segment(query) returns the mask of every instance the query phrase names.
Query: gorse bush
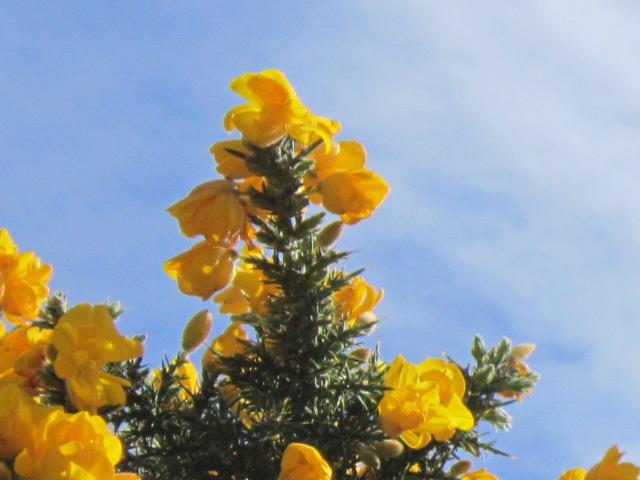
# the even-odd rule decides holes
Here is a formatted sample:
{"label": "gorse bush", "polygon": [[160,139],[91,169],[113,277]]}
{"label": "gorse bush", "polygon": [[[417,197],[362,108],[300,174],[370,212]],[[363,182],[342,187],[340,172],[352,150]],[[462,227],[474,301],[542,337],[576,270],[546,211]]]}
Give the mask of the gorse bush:
{"label": "gorse bush", "polygon": [[[30,252],[21,254],[6,230],[0,230],[0,305],[5,319],[14,327],[0,336],[0,478],[102,480],[119,479],[347,480],[446,479],[487,480],[497,478],[483,469],[474,471],[469,457],[504,453],[483,435],[490,429],[509,430],[512,420],[504,408],[530,394],[539,376],[525,364],[535,345],[514,345],[506,338],[490,349],[478,335],[471,343],[471,364],[465,365],[450,358],[427,358],[416,365],[399,356],[391,363],[380,361],[378,349],[368,349],[361,340],[377,326],[375,308],[384,292],[367,283],[361,271],[345,272],[339,264],[348,254],[334,247],[344,229],[371,216],[390,190],[385,180],[367,168],[365,147],[353,140],[335,141],[339,122],[314,115],[302,104],[282,72],[270,70],[233,79],[231,88],[248,100],[225,115],[224,128],[241,132],[242,139],[217,142],[211,150],[222,178],[205,181],[168,209],[184,235],[195,239],[193,247],[165,262],[164,269],[184,294],[213,300],[232,322],[204,348],[200,369],[190,363],[189,354],[207,343],[214,316],[207,310],[195,313],[184,329],[181,353],[152,372],[142,361],[144,336],[125,338],[114,325],[122,310],[118,304],[68,306],[64,294],[47,295],[51,269]],[[640,468],[620,461],[621,453],[613,446],[589,472],[579,468],[563,473],[561,480],[637,480]]]}

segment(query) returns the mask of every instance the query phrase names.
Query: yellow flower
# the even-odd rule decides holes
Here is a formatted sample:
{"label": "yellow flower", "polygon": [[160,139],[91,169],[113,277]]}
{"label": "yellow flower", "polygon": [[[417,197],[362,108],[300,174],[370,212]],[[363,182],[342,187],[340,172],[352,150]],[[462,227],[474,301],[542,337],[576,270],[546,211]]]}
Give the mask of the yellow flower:
{"label": "yellow flower", "polygon": [[262,416],[260,412],[251,412],[248,408],[248,403],[246,399],[242,398],[240,389],[232,384],[225,382],[217,385],[222,398],[229,407],[232,413],[242,422],[245,427],[250,429],[255,422],[259,420]]}
{"label": "yellow flower", "polygon": [[246,166],[244,159],[227,151],[227,149],[234,150],[247,156],[251,156],[251,152],[244,146],[242,140],[227,140],[216,143],[212,146],[209,151],[214,156],[215,160],[218,164],[216,171],[225,177],[231,179],[243,179],[255,176]]}
{"label": "yellow flower", "polygon": [[41,260],[35,256],[33,252],[19,253],[17,248],[6,229],[0,229],[0,307],[9,321],[15,324],[21,323],[26,319],[33,319],[37,318],[41,303],[47,299],[49,290],[47,285],[52,273],[51,265],[41,265]]}
{"label": "yellow flower", "polygon": [[496,476],[488,472],[484,468],[479,470],[475,471],[468,474],[463,477],[462,480],[500,480]]}
{"label": "yellow flower", "polygon": [[330,212],[340,215],[343,222],[351,225],[372,215],[375,210],[383,201],[389,191],[388,185],[384,179],[374,172],[363,168],[356,170],[341,172],[337,172],[329,176],[323,181],[321,190],[323,206]]}
{"label": "yellow flower", "polygon": [[269,146],[287,133],[302,143],[308,145],[319,139],[324,141],[327,149],[331,148],[331,139],[340,129],[340,123],[332,120],[314,115],[301,103],[286,77],[280,71],[272,69],[257,73],[248,73],[232,80],[231,89],[247,99],[250,103],[237,106],[230,110],[225,117],[224,126],[229,133],[236,128],[243,134],[243,138],[260,146]]}
{"label": "yellow flower", "polygon": [[68,311],[60,320],[53,331],[51,342],[57,353],[54,363],[55,374],[65,380],[68,394],[77,408],[94,412],[103,405],[124,405],[126,399],[123,387],[129,385],[128,381],[112,375],[102,370],[107,363],[124,361],[142,356],[144,348],[140,342],[128,339],[118,332],[106,306],[102,305],[92,306],[86,303],[76,306]]}
{"label": "yellow flower", "polygon": [[205,300],[209,298],[217,291],[225,287],[231,279],[234,267],[234,262],[237,255],[225,242],[204,241],[197,244],[187,251],[165,262],[164,267],[166,273],[178,282],[178,287],[184,294],[198,296]]}
{"label": "yellow flower", "polygon": [[558,480],[637,480],[640,473],[640,467],[628,462],[620,463],[620,460],[624,453],[618,450],[617,446],[612,446],[606,453],[602,461],[595,465],[587,472],[581,468],[575,468],[564,472]]}
{"label": "yellow flower", "polygon": [[386,392],[379,405],[379,419],[382,430],[392,437],[400,437],[410,448],[419,449],[429,443],[433,437],[440,441],[445,441],[455,433],[455,429],[470,430],[475,422],[471,413],[462,402],[465,389],[464,378],[456,365],[439,359],[427,360],[416,366],[406,361],[402,356],[398,356],[385,375],[385,386],[393,389]]}
{"label": "yellow flower", "polygon": [[214,339],[210,347],[203,353],[202,360],[202,365],[209,373],[214,374],[222,367],[219,357],[232,357],[236,355],[245,355],[250,351],[249,347],[238,340],[249,340],[248,332],[245,329],[242,323],[237,322],[233,322],[222,334]]}
{"label": "yellow flower", "polygon": [[30,444],[34,429],[43,418],[57,408],[53,407],[45,407],[38,404],[26,393],[14,384],[0,386],[0,430],[0,460],[11,460],[24,448]]}
{"label": "yellow flower", "polygon": [[281,462],[281,471],[278,480],[330,480],[332,476],[332,469],[322,456],[318,450],[312,446],[300,443],[290,443],[284,451]]}
{"label": "yellow flower", "polygon": [[361,277],[354,277],[349,284],[345,286],[333,295],[333,300],[334,306],[338,307],[338,315],[344,317],[349,327],[353,326],[360,315],[366,312],[371,312],[382,298],[384,294],[384,290],[380,289],[377,293],[374,287],[369,284]]}
{"label": "yellow flower", "polygon": [[248,198],[239,191],[236,184],[230,180],[223,179],[208,181],[194,188],[187,197],[169,207],[167,211],[178,220],[183,234],[189,237],[194,237],[198,235],[203,235],[207,238],[217,241],[223,241],[232,239],[250,230],[248,215],[250,207]]}
{"label": "yellow flower", "polygon": [[[184,361],[175,371],[176,376],[180,377],[179,383],[182,388],[178,395],[183,401],[188,401],[193,395],[199,391],[198,372],[193,364],[189,361]],[[157,390],[162,384],[162,370],[159,369],[154,371],[153,383]]]}
{"label": "yellow flower", "polygon": [[242,267],[236,269],[231,285],[212,299],[216,302],[220,304],[220,313],[230,313],[234,315],[245,313],[251,310],[256,313],[263,314],[267,313],[267,304],[270,296],[276,295],[280,292],[280,288],[275,284],[267,283],[267,278],[262,271],[244,261]]}
{"label": "yellow flower", "polygon": [[352,141],[337,142],[337,147],[328,152],[314,151],[312,157],[315,161],[314,169],[304,178],[304,183],[307,188],[319,190],[309,195],[310,200],[317,204],[322,203],[327,210],[341,216],[342,221],[348,224],[354,224],[364,218],[368,218],[382,202],[390,190],[384,179],[377,174],[365,168],[366,158],[366,152],[360,142]]}
{"label": "yellow flower", "polygon": [[44,352],[50,339],[52,331],[28,325],[21,325],[0,338],[0,384],[15,383],[30,394],[35,395],[42,386],[38,373],[45,360]]}
{"label": "yellow flower", "polygon": [[[366,163],[366,151],[360,143],[353,140],[348,141],[335,142],[332,149],[328,151],[317,149],[311,154],[311,158],[315,161],[314,167],[303,179],[305,187],[309,189],[319,189],[320,183],[330,175],[334,173],[354,170],[363,168]],[[316,192],[309,195],[309,199],[316,204],[322,204],[322,196],[320,192]]]}
{"label": "yellow flower", "polygon": [[63,478],[73,480],[110,480],[114,478],[115,472],[114,466],[118,463],[122,455],[122,447],[119,439],[111,433],[102,417],[82,412],[72,415],[59,411],[55,411],[47,416],[35,429],[32,443],[17,456],[14,466],[15,472],[27,480],[51,480]]}

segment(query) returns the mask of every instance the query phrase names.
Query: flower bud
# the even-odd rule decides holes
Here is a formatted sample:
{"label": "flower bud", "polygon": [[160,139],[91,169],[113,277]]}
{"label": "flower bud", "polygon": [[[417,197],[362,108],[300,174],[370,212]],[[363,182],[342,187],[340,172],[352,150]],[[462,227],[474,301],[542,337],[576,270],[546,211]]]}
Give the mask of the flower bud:
{"label": "flower bud", "polygon": [[367,347],[360,347],[353,350],[348,355],[358,360],[363,363],[367,362],[370,356],[371,352],[371,350]]}
{"label": "flower bud", "polygon": [[481,384],[487,384],[491,382],[495,378],[496,374],[495,368],[492,364],[488,364],[483,366],[476,371],[474,375],[475,379]]}
{"label": "flower bud", "polygon": [[516,346],[512,348],[511,352],[511,356],[518,360],[523,360],[530,356],[536,348],[536,344],[532,343],[525,343]]}
{"label": "flower bud", "polygon": [[362,326],[368,325],[370,327],[362,332],[367,335],[375,331],[376,326],[377,318],[373,312],[364,312],[357,317],[356,324]]}
{"label": "flower bud", "polygon": [[378,468],[380,465],[380,459],[372,449],[364,444],[358,443],[355,448],[355,451],[361,461],[368,466],[372,468]]}
{"label": "flower bud", "polygon": [[486,353],[486,348],[483,340],[480,335],[476,335],[473,340],[471,349],[471,353],[475,360],[479,362],[483,359]]}
{"label": "flower bud", "polygon": [[336,221],[327,225],[321,230],[317,236],[317,241],[320,247],[325,249],[329,247],[335,243],[339,239],[343,232],[344,228],[344,223],[341,221]]}
{"label": "flower bud", "polygon": [[187,324],[183,332],[182,339],[182,347],[184,351],[188,353],[194,350],[204,343],[207,339],[211,330],[213,318],[210,312],[206,309],[199,312],[192,317]]}
{"label": "flower bud", "polygon": [[404,449],[404,445],[400,441],[393,439],[388,439],[379,442],[375,444],[374,449],[378,456],[384,459],[393,458],[398,456],[403,453]]}
{"label": "flower bud", "polygon": [[12,478],[12,473],[11,471],[8,467],[5,462],[0,462],[0,480],[11,480]]}
{"label": "flower bud", "polygon": [[56,348],[50,343],[45,347],[44,353],[46,360],[52,363],[55,361],[58,353]]}
{"label": "flower bud", "polygon": [[469,472],[473,465],[472,461],[465,459],[466,460],[461,460],[453,464],[450,469],[448,475],[454,477],[460,477]]}

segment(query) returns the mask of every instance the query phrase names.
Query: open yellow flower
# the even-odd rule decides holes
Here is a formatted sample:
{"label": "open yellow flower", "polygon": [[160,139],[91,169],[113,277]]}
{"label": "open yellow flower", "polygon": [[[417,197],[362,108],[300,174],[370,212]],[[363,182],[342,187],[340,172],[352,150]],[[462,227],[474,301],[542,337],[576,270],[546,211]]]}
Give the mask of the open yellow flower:
{"label": "open yellow flower", "polygon": [[340,129],[340,122],[313,115],[300,101],[286,77],[278,70],[272,69],[257,73],[247,73],[232,80],[231,89],[248,100],[248,104],[236,106],[227,113],[224,120],[225,129],[229,132],[236,128],[243,134],[243,138],[260,146],[267,146],[278,140],[287,133],[307,146],[320,138],[324,141],[327,149],[330,149],[331,139]]}
{"label": "open yellow flower", "polygon": [[322,190],[321,188],[323,206],[330,212],[340,215],[343,222],[351,225],[372,215],[375,210],[382,202],[390,190],[385,180],[374,172],[363,168],[356,170],[341,172],[337,172],[328,176],[322,183]]}
{"label": "open yellow flower", "polygon": [[119,362],[142,356],[144,348],[140,342],[126,338],[117,331],[114,321],[105,305],[92,306],[85,303],[71,308],[60,320],[52,332],[51,343],[57,352],[54,362],[56,376],[66,380],[67,391],[72,401],[78,408],[94,412],[103,405],[124,405],[126,399],[123,387],[130,385],[127,380],[114,376],[102,370],[109,362]]}
{"label": "open yellow flower", "polygon": [[[176,376],[180,377],[179,383],[182,388],[177,396],[184,401],[189,401],[192,396],[199,391],[198,372],[193,363],[189,361],[184,361],[175,371]],[[162,371],[160,369],[153,371],[153,383],[157,390],[162,384]]]}
{"label": "open yellow flower", "polygon": [[234,268],[234,262],[237,254],[226,242],[204,241],[197,244],[187,251],[165,262],[164,267],[165,272],[172,278],[177,280],[179,289],[183,294],[198,296],[205,300],[209,299],[215,292],[222,289],[230,282]]}
{"label": "open yellow flower", "polygon": [[[328,152],[321,149],[317,149],[311,154],[311,158],[315,161],[314,167],[303,179],[305,187],[317,190],[321,182],[333,173],[348,171],[359,169],[365,166],[367,157],[365,147],[358,142],[353,140],[345,141],[335,142],[332,149]],[[322,204],[322,196],[320,192],[316,192],[309,195],[309,199],[316,204]]]}
{"label": "open yellow flower", "polygon": [[558,480],[637,480],[640,475],[640,467],[628,462],[619,463],[624,453],[619,451],[617,446],[612,446],[606,453],[602,461],[595,465],[587,472],[582,468],[575,468],[564,472]]}
{"label": "open yellow flower", "polygon": [[231,240],[249,229],[248,222],[249,202],[238,189],[236,184],[230,180],[223,179],[208,181],[194,188],[187,197],[169,207],[167,211],[178,220],[183,234],[189,237],[194,237],[198,235],[203,235],[207,238],[217,241]]}
{"label": "open yellow flower", "polygon": [[474,426],[474,420],[472,414],[462,402],[465,390],[464,378],[456,365],[439,359],[427,360],[417,366],[406,361],[402,356],[398,356],[385,374],[385,386],[393,389],[386,392],[378,407],[380,424],[383,431],[392,437],[400,437],[410,448],[419,449],[428,444],[434,436],[439,442],[449,439],[457,429],[468,431]]}
{"label": "open yellow flower", "polygon": [[115,465],[121,460],[122,448],[120,440],[110,432],[104,420],[99,416],[82,412],[72,415],[59,411],[55,411],[42,420],[34,432],[32,443],[17,456],[14,467],[14,471],[27,480],[51,480],[61,478],[73,480],[112,480],[115,475]]}
{"label": "open yellow flower", "polygon": [[41,303],[47,299],[49,289],[47,283],[50,279],[52,272],[51,265],[41,265],[41,260],[35,256],[33,252],[19,253],[17,248],[6,229],[0,229],[0,307],[9,321],[15,324],[21,323],[26,319],[33,319],[37,318]]}
{"label": "open yellow flower", "polygon": [[209,151],[213,156],[218,165],[216,171],[225,177],[231,179],[243,179],[255,176],[247,167],[244,159],[228,151],[227,149],[233,150],[243,154],[248,157],[252,154],[243,144],[242,140],[227,140],[215,143]]}
{"label": "open yellow flower", "polygon": [[[263,314],[267,314],[267,306],[269,297],[280,293],[280,289],[276,284],[268,283],[266,275],[259,269],[244,260],[241,267],[236,269],[230,286],[218,294],[213,299],[213,301],[220,304],[220,313],[230,313],[234,315],[245,313],[251,310],[256,313]],[[246,255],[259,255],[259,251],[254,249],[254,253],[244,251]]]}
{"label": "open yellow flower", "polygon": [[249,347],[238,340],[249,340],[248,333],[241,322],[233,322],[222,334],[214,339],[210,347],[203,353],[202,360],[202,365],[209,373],[214,374],[220,369],[222,365],[219,356],[232,357],[236,355],[246,355],[249,351]]}
{"label": "open yellow flower", "polygon": [[30,394],[35,395],[42,386],[38,371],[45,361],[45,351],[53,331],[25,324],[14,329],[0,339],[0,384],[15,383]]}
{"label": "open yellow flower", "polygon": [[45,407],[36,403],[32,398],[15,384],[7,384],[0,387],[0,433],[0,461],[13,459],[21,450],[30,444],[35,428],[44,417],[58,408],[54,407]]}
{"label": "open yellow flower", "polygon": [[488,472],[484,469],[482,469],[466,474],[461,480],[500,480],[496,476]]}
{"label": "open yellow flower", "polygon": [[281,462],[281,471],[278,480],[330,480],[332,476],[332,469],[317,449],[312,446],[301,443],[290,443],[286,448],[283,454]]}
{"label": "open yellow flower", "polygon": [[351,140],[337,143],[335,148],[330,151],[314,151],[312,157],[315,161],[315,167],[304,177],[304,183],[307,188],[317,190],[309,195],[310,200],[317,204],[322,203],[327,210],[341,216],[342,221],[348,224],[354,224],[364,218],[369,217],[382,202],[390,190],[385,180],[377,174],[365,168],[366,160],[366,152],[364,148],[359,142]]}
{"label": "open yellow flower", "polygon": [[382,289],[376,292],[376,289],[365,281],[362,277],[357,276],[352,279],[349,284],[345,286],[333,295],[333,302],[334,306],[338,307],[338,314],[344,318],[349,327],[353,326],[360,315],[366,312],[372,312],[379,301],[383,298],[384,290]]}

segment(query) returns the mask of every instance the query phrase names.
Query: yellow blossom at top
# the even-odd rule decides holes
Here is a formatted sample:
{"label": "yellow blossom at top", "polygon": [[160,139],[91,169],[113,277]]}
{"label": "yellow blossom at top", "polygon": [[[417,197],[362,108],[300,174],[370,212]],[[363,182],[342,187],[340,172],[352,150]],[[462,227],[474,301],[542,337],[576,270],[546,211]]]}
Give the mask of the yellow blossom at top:
{"label": "yellow blossom at top", "polygon": [[417,365],[407,362],[402,356],[398,356],[386,373],[384,385],[393,389],[386,392],[379,405],[379,421],[384,432],[393,437],[399,437],[411,448],[417,449],[426,446],[434,436],[438,441],[445,441],[453,435],[456,429],[468,431],[474,426],[474,418],[462,401],[466,389],[464,378],[456,365],[440,359],[428,359]]}
{"label": "yellow blossom at top", "polygon": [[195,245],[189,250],[165,262],[164,269],[167,274],[178,282],[179,289],[183,294],[198,296],[205,300],[209,299],[215,292],[222,289],[230,282],[234,268],[234,262],[237,254],[226,242],[204,241]]}
{"label": "yellow blossom at top", "polygon": [[28,252],[20,254],[6,229],[0,229],[0,308],[10,322],[16,324],[22,323],[26,319],[31,320],[37,318],[41,303],[47,299],[49,289],[47,283],[52,275],[52,269],[50,265],[41,265],[41,260],[35,256],[33,252]]}
{"label": "yellow blossom at top", "polygon": [[619,463],[624,453],[619,451],[617,446],[612,446],[606,453],[602,461],[595,465],[587,472],[582,468],[575,468],[564,472],[558,480],[637,480],[640,475],[640,467],[628,462]]}
{"label": "yellow blossom at top", "polygon": [[55,375],[65,380],[68,394],[77,408],[94,412],[100,407],[106,405],[123,405],[126,399],[123,387],[129,385],[128,381],[107,373],[103,369],[109,362],[119,362],[142,356],[144,348],[140,342],[126,338],[117,331],[114,321],[105,305],[92,306],[86,303],[74,307],[62,316],[53,331],[51,342],[57,353],[54,362]]}
{"label": "yellow blossom at top", "polygon": [[466,474],[461,480],[500,480],[496,476],[488,472],[484,469],[482,469]]}
{"label": "yellow blossom at top", "polygon": [[324,141],[327,149],[331,148],[331,139],[340,129],[340,123],[336,121],[314,115],[301,103],[286,77],[278,70],[272,69],[257,73],[247,73],[232,80],[231,89],[245,98],[250,103],[237,106],[230,110],[224,118],[225,129],[229,132],[236,128],[243,134],[243,139],[250,141],[261,147],[271,144],[288,134],[305,145],[309,145],[319,139]]}
{"label": "yellow blossom at top", "polygon": [[281,471],[278,480],[330,480],[332,476],[332,469],[317,449],[312,446],[301,443],[290,443],[286,448],[283,454],[281,462]]}
{"label": "yellow blossom at top", "polygon": [[45,350],[52,334],[52,330],[24,324],[19,326],[0,338],[0,384],[15,383],[30,394],[35,395],[42,385],[38,372],[45,360]]}
{"label": "yellow blossom at top", "polygon": [[58,479],[81,480],[110,480],[115,478],[115,465],[121,460],[122,448],[120,440],[110,432],[104,420],[99,416],[82,412],[72,415],[58,410],[47,416],[35,429],[32,443],[16,457],[14,471],[27,480],[54,480]]}
{"label": "yellow blossom at top", "polygon": [[334,306],[338,307],[338,315],[342,316],[346,321],[349,327],[353,326],[360,315],[367,312],[372,312],[376,305],[382,298],[384,294],[383,288],[378,291],[361,277],[357,276],[350,280],[349,284],[343,287],[333,295],[333,302]]}
{"label": "yellow blossom at top", "polygon": [[36,403],[32,398],[15,384],[7,384],[0,387],[0,460],[11,460],[24,448],[30,444],[33,436],[33,432],[42,419],[58,407],[45,407]]}

